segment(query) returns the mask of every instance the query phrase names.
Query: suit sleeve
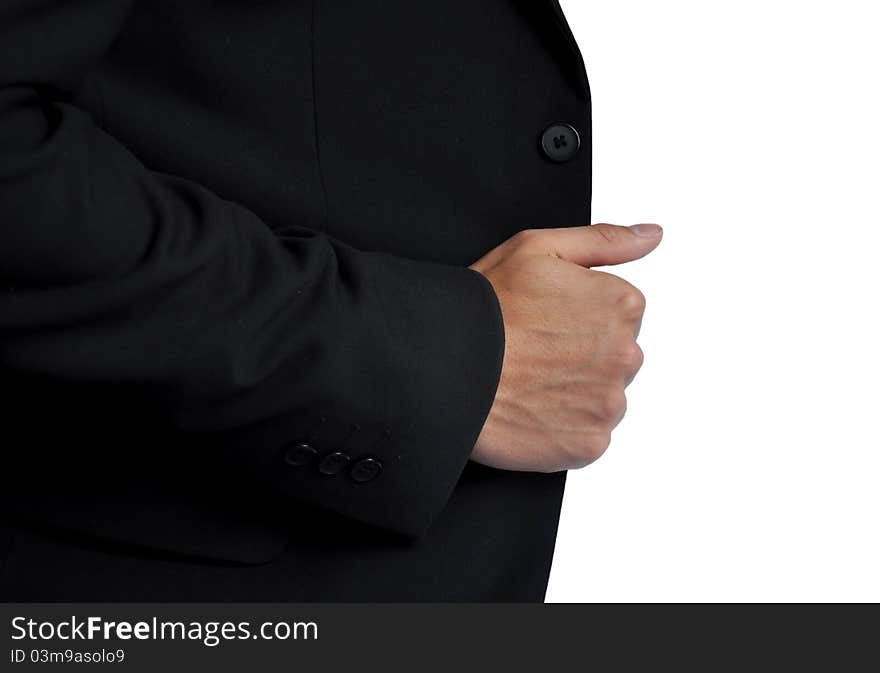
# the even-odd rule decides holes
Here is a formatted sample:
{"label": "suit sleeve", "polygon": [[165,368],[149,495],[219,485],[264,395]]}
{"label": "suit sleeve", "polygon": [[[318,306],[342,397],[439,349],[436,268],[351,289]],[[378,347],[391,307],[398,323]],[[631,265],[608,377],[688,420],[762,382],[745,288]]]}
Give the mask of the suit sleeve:
{"label": "suit sleeve", "polygon": [[[225,200],[193,181],[147,169],[125,146],[98,127],[87,113],[69,102],[121,28],[131,3],[120,0],[69,2],[17,0],[3,3],[0,20],[0,366],[10,371],[89,385],[128,383],[181,431],[215,438],[226,457],[241,464],[241,478],[265,483],[285,495],[373,525],[416,536],[424,534],[458,481],[495,396],[504,350],[502,316],[490,283],[475,271],[357,250],[295,223],[279,236],[243,205]],[[318,465],[332,445],[314,441],[315,435],[347,438],[352,462],[338,478],[322,478]],[[318,456],[305,455],[301,443],[311,444]]]}

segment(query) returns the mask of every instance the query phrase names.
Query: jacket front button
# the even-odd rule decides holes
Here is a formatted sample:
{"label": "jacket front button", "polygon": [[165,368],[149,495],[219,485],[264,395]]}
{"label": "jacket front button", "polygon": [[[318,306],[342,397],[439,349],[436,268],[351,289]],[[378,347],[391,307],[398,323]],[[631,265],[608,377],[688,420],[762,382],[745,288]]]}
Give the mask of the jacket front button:
{"label": "jacket front button", "polygon": [[377,477],[382,472],[382,465],[378,460],[371,458],[365,458],[356,462],[352,467],[349,473],[352,480],[359,483],[363,483],[371,481]]}
{"label": "jacket front button", "polygon": [[331,476],[338,474],[346,467],[350,460],[349,456],[342,452],[336,451],[323,457],[318,466],[319,472],[324,475]]}
{"label": "jacket front button", "polygon": [[313,460],[317,455],[317,450],[307,443],[299,442],[286,448],[284,452],[284,460],[288,466],[298,468],[304,466]]}
{"label": "jacket front button", "polygon": [[545,156],[556,163],[563,163],[571,160],[577,153],[581,144],[580,135],[573,126],[563,123],[557,123],[550,126],[542,133],[540,143]]}

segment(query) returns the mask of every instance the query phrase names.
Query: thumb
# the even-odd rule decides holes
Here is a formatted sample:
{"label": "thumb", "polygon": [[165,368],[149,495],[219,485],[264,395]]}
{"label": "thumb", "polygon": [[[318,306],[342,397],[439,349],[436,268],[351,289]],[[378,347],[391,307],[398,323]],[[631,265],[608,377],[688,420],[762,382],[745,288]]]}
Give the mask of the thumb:
{"label": "thumb", "polygon": [[658,246],[662,238],[663,229],[657,224],[639,224],[627,227],[602,223],[590,226],[554,229],[553,235],[547,239],[553,247],[556,255],[562,259],[586,267],[622,264],[645,256]]}

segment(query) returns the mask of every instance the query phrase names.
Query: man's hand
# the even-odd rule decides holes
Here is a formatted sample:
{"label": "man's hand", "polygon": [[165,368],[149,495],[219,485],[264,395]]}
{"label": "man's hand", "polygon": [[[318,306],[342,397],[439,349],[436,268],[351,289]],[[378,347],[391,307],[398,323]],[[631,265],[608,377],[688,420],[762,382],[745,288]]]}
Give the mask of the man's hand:
{"label": "man's hand", "polygon": [[492,409],[471,457],[476,462],[500,469],[547,472],[584,467],[601,456],[610,443],[611,432],[627,410],[624,390],[642,365],[643,354],[636,342],[646,302],[640,290],[620,278],[587,267],[618,264],[644,257],[659,244],[663,232],[657,225],[639,225],[629,228],[600,223],[591,227],[522,231],[470,266],[486,276],[496,291],[502,311],[506,335],[505,355],[500,383]]}

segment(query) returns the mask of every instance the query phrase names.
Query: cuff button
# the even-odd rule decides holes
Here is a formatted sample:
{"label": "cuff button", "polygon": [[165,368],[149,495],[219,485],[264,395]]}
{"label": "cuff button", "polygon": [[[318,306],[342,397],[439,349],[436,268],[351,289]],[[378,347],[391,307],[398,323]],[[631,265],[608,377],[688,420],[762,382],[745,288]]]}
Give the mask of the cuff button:
{"label": "cuff button", "polygon": [[365,483],[373,480],[378,477],[382,470],[382,465],[378,460],[371,458],[365,458],[356,462],[352,467],[349,474],[352,480],[358,483]]}
{"label": "cuff button", "polygon": [[350,457],[345,453],[337,451],[329,454],[323,457],[318,465],[318,471],[322,474],[328,476],[336,475],[343,471],[350,461]]}
{"label": "cuff button", "polygon": [[290,466],[295,468],[299,468],[304,466],[311,462],[317,455],[317,450],[307,443],[300,442],[289,446],[284,451],[283,455],[285,463]]}

